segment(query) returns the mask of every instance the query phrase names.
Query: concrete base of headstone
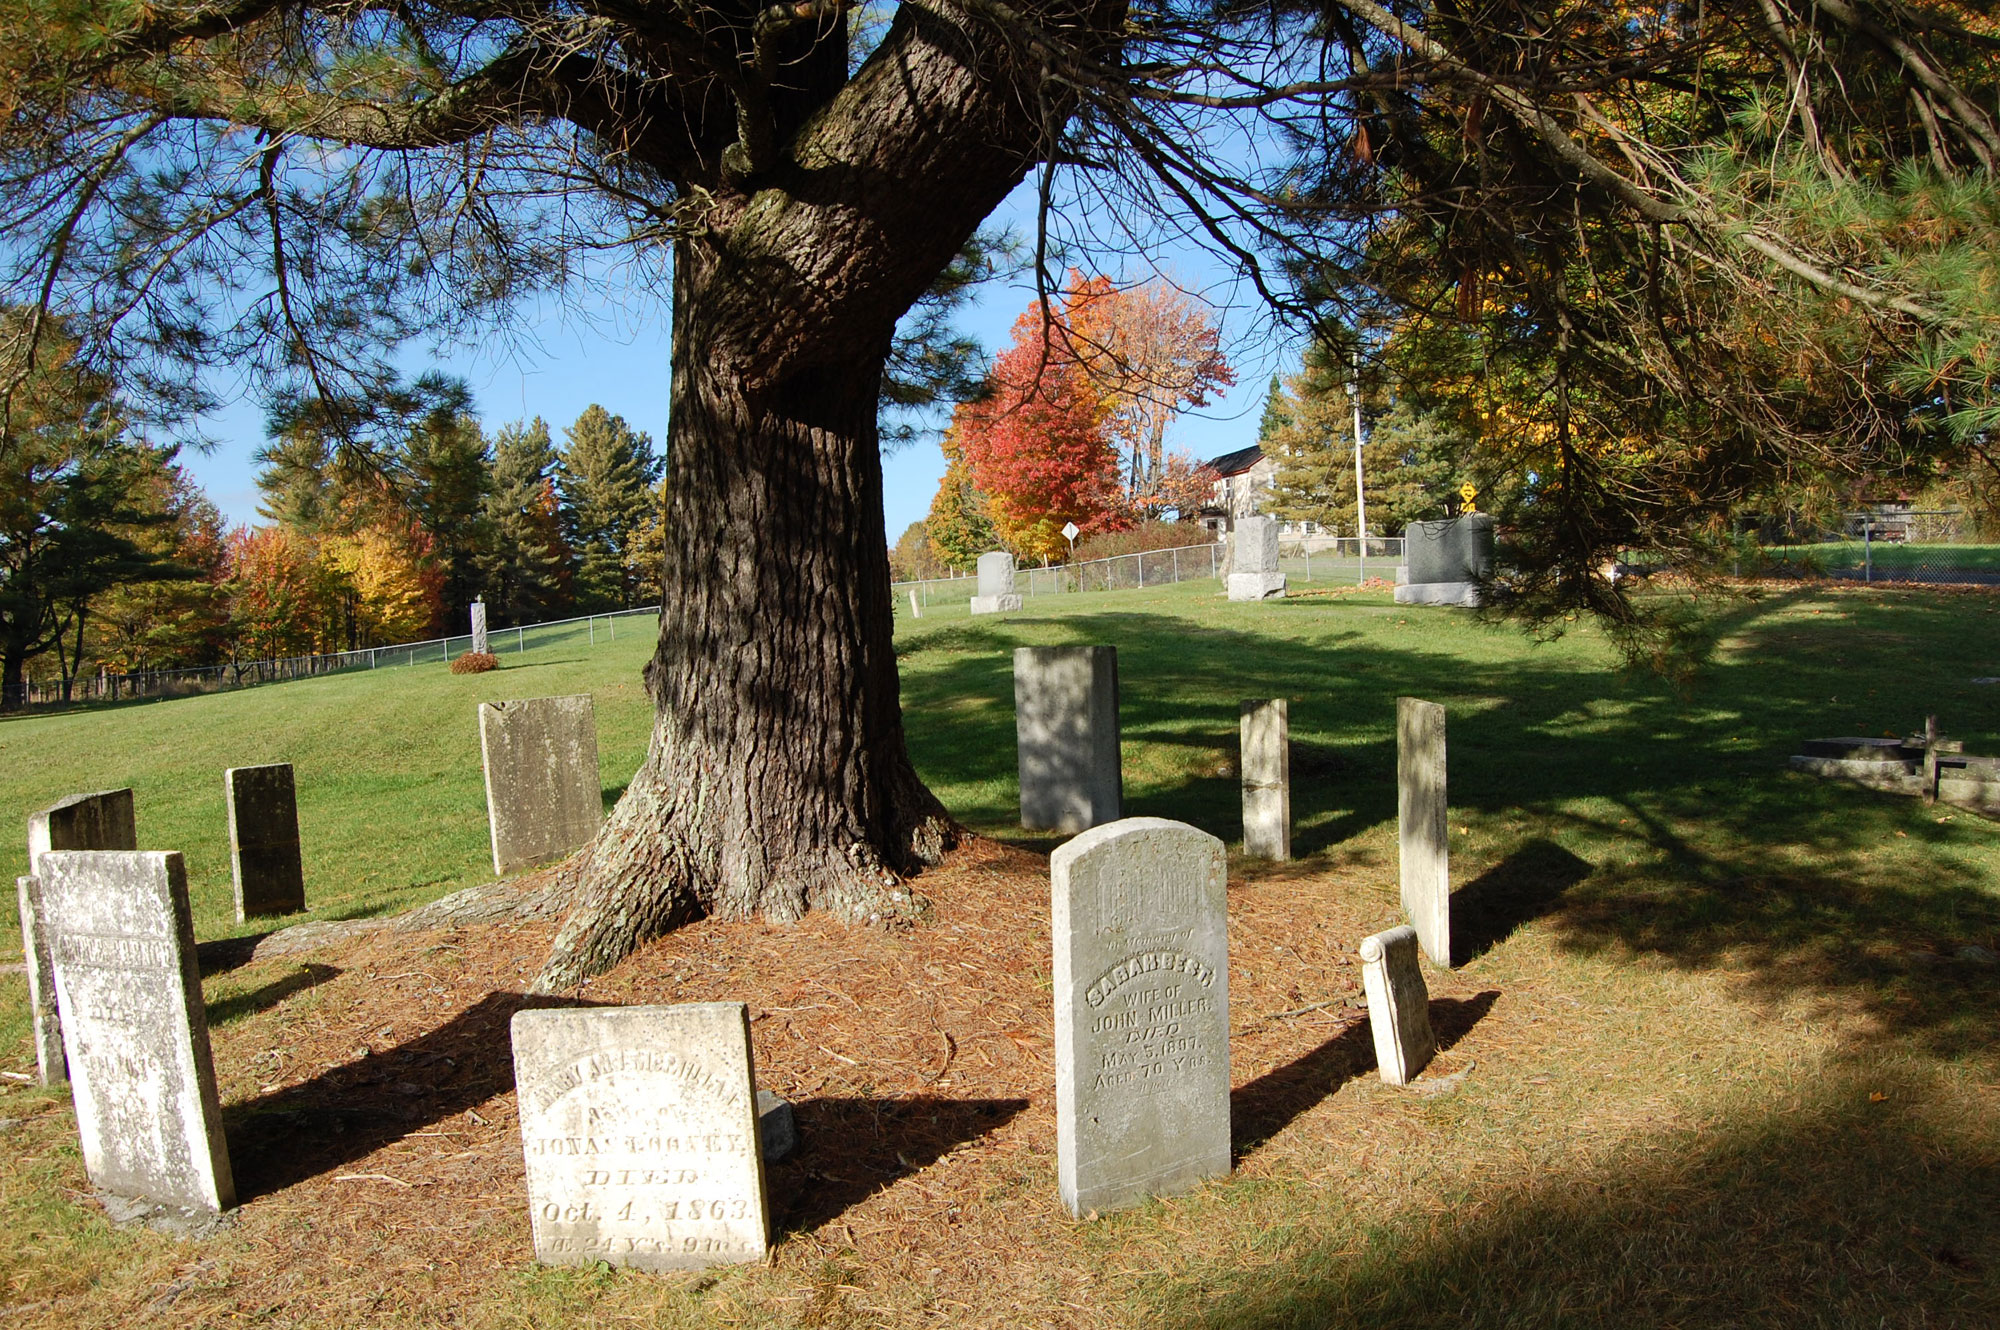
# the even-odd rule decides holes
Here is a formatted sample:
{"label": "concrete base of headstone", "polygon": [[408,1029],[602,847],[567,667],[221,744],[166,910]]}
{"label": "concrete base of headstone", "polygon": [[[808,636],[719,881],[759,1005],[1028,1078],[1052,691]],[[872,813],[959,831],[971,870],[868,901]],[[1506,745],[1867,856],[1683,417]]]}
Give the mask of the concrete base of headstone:
{"label": "concrete base of headstone", "polygon": [[1444,583],[1403,583],[1396,586],[1392,594],[1396,604],[1477,608],[1482,602],[1479,584],[1472,582],[1448,582]]}
{"label": "concrete base of headstone", "polygon": [[182,855],[176,852],[56,852],[41,855],[37,866],[44,930],[55,961],[55,981],[82,1154],[91,1183],[104,1191],[173,1206],[214,1211],[233,1208],[235,1195],[213,1068]]}
{"label": "concrete base of headstone", "polygon": [[1074,834],[1117,819],[1122,815],[1122,778],[1116,649],[1110,646],[1022,647],[1013,652],[1021,818],[1023,828]]}
{"label": "concrete base of headstone", "polygon": [[1230,573],[1226,579],[1227,598],[1232,601],[1256,601],[1284,597],[1286,593],[1286,576],[1281,573],[1262,574],[1258,573]]}
{"label": "concrete base of headstone", "polygon": [[1051,856],[1059,1189],[1065,1208],[1080,1217],[1186,1191],[1208,1178],[1228,1175],[1231,1157],[1228,980],[1224,850],[1221,841],[1188,825],[1157,818],[1132,818],[1093,829],[1060,846]]}
{"label": "concrete base of headstone", "polygon": [[1360,948],[1372,1036],[1383,1083],[1405,1086],[1419,1074],[1435,1054],[1436,1042],[1429,1017],[1428,996],[1419,961],[1419,946],[1415,930],[1406,925],[1365,938]]}
{"label": "concrete base of headstone", "polygon": [[226,769],[225,796],[237,921],[304,911],[305,899],[293,769],[288,763]]}
{"label": "concrete base of headstone", "polygon": [[1019,611],[1023,605],[1023,598],[1018,594],[1010,594],[987,596],[974,595],[971,599],[971,613],[977,615]]}
{"label": "concrete base of headstone", "polygon": [[1427,957],[1441,968],[1450,968],[1450,892],[1445,708],[1422,699],[1398,697],[1397,729],[1399,856],[1400,900]]}
{"label": "concrete base of headstone", "polygon": [[[1926,793],[1922,761],[1842,759],[1795,755],[1788,760],[1793,770],[1882,792],[1918,797]],[[1993,761],[1950,756],[1943,761],[1948,764],[1939,773],[1938,800],[1990,817],[2000,818],[2000,767],[1987,764]]]}
{"label": "concrete base of headstone", "polygon": [[558,859],[590,841],[602,822],[602,799],[592,697],[588,694],[480,704],[478,711],[493,860],[496,873],[503,874]]}
{"label": "concrete base of headstone", "polygon": [[[28,824],[28,864],[31,875],[40,854],[55,850],[69,851],[88,850],[130,851],[137,849],[134,795],[130,788],[71,795],[31,815]],[[54,995],[53,963],[35,919],[38,893],[32,884],[16,881],[39,1075],[42,1085],[59,1084],[66,1078],[61,1025]]]}
{"label": "concrete base of headstone", "polygon": [[766,1164],[778,1162],[789,1156],[798,1147],[798,1137],[795,1115],[791,1103],[781,1098],[772,1091],[759,1089],[756,1093],[760,1145]]}
{"label": "concrete base of headstone", "polygon": [[762,1260],[769,1247],[769,1218],[747,1008],[738,1002],[690,1005],[528,1010],[513,1016],[512,1038],[535,1256],[545,1264],[586,1266],[599,1262],[659,1272]]}

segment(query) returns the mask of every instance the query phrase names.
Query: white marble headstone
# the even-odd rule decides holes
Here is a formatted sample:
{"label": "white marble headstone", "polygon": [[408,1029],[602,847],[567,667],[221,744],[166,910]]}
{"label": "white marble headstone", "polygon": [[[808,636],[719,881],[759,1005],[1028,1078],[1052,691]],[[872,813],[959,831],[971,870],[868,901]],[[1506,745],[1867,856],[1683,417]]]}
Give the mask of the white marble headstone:
{"label": "white marble headstone", "polygon": [[535,1255],[543,1264],[588,1265],[599,1261],[647,1270],[670,1270],[760,1260],[768,1250],[769,1230],[747,1008],[741,1003],[519,1011],[512,1020],[512,1037]]}
{"label": "white marble headstone", "polygon": [[1364,938],[1360,950],[1369,1017],[1381,1079],[1389,1085],[1406,1085],[1429,1063],[1437,1048],[1430,1020],[1427,988],[1422,975],[1415,930],[1406,925]]}
{"label": "white marble headstone", "polygon": [[478,712],[494,869],[502,874],[560,858],[591,840],[602,822],[602,801],[592,696],[586,694],[480,704]]}
{"label": "white marble headstone", "polygon": [[54,961],[54,980],[85,1168],[93,1184],[109,1193],[187,1208],[220,1211],[235,1205],[234,1185],[221,1122],[182,856],[177,852],[58,851],[40,855],[37,868],[43,930]]}
{"label": "white marble headstone", "polygon": [[[136,850],[135,800],[131,788],[71,795],[31,815],[28,824],[28,859],[30,875],[40,854],[53,850]],[[41,1083],[58,1084],[65,1076],[60,1020],[54,997],[53,967],[36,920],[38,894],[30,877],[17,879],[17,896],[29,982],[30,1010]]]}
{"label": "white marble headstone", "polygon": [[1188,825],[1159,818],[1130,818],[1095,828],[1060,846],[1051,856],[1056,1036],[1059,1187],[1063,1203],[1075,1216],[1107,1211],[1188,1190],[1205,1178],[1228,1175],[1231,1154],[1225,851],[1220,840]]}
{"label": "white marble headstone", "polygon": [[1443,706],[1414,698],[1398,698],[1398,749],[1399,869],[1401,902],[1426,956],[1438,967],[1451,967],[1450,921],[1450,896],[1445,713]]}
{"label": "white marble headstone", "polygon": [[1288,699],[1244,699],[1240,712],[1239,751],[1245,855],[1252,857],[1280,861],[1290,860],[1290,835]]}

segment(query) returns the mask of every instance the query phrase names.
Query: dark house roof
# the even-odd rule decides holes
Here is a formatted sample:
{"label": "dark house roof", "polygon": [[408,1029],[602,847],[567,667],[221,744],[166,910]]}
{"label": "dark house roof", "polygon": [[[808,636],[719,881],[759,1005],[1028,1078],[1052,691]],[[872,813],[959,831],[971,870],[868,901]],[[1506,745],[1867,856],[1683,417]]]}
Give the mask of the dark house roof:
{"label": "dark house roof", "polygon": [[1224,478],[1247,472],[1264,457],[1261,445],[1254,445],[1212,459],[1205,464],[1205,468]]}

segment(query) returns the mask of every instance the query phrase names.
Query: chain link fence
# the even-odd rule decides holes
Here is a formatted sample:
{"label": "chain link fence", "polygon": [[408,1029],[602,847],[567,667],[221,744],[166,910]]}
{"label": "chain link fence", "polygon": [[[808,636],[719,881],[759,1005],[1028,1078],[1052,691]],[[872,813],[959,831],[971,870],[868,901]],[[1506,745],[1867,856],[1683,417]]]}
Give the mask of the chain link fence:
{"label": "chain link fence", "polygon": [[1847,514],[1838,530],[1814,533],[1788,542],[1763,542],[1756,565],[1739,564],[1739,571],[1775,577],[1828,577],[1867,583],[1898,582],[1949,585],[2000,585],[2000,543],[1990,542],[1962,509],[1920,510],[1890,509]]}

